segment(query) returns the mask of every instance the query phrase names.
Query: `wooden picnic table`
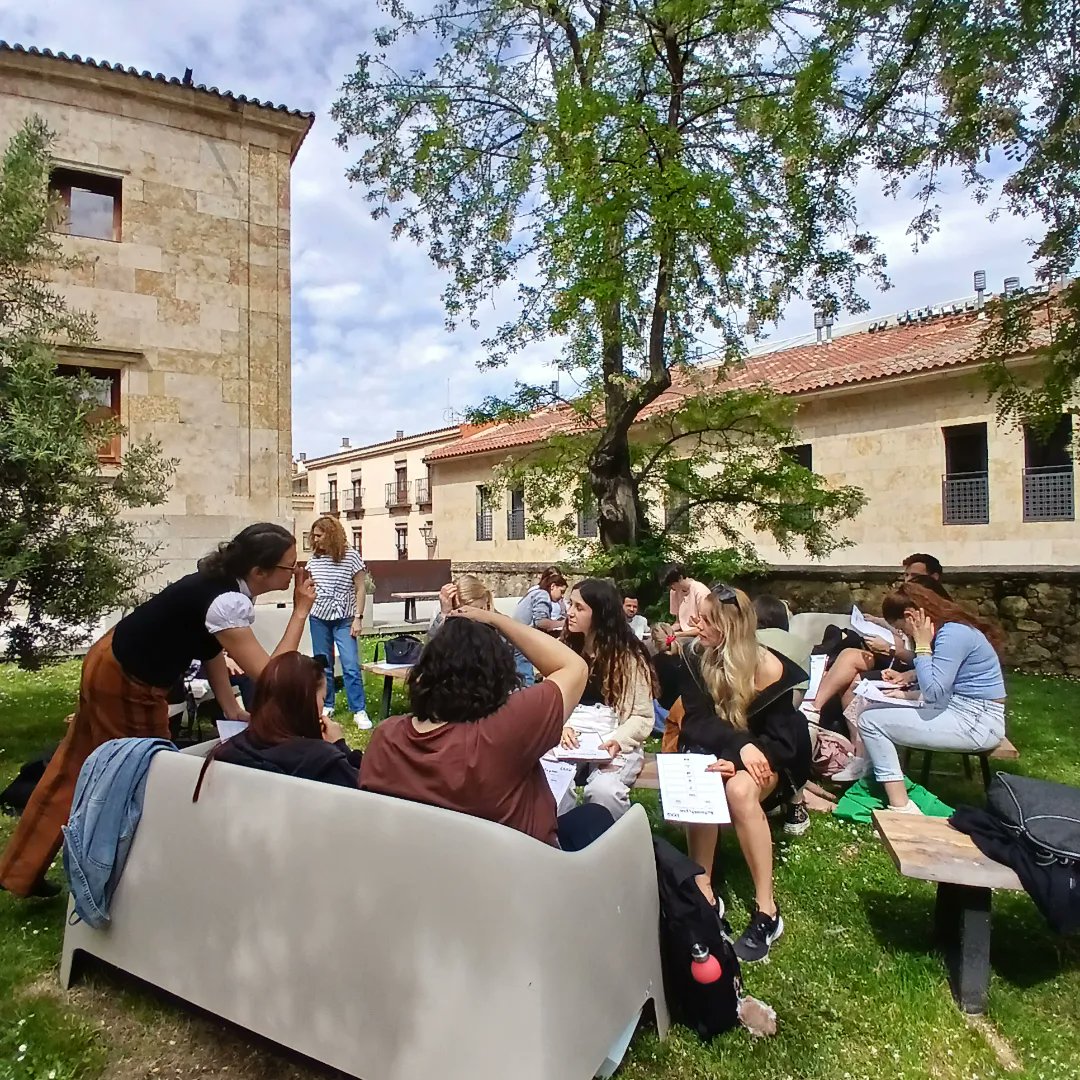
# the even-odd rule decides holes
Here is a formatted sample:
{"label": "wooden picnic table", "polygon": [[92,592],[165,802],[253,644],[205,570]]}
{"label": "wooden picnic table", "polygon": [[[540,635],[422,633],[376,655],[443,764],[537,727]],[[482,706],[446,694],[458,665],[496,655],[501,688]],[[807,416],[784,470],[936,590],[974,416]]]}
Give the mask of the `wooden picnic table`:
{"label": "wooden picnic table", "polygon": [[1014,870],[983,855],[970,837],[952,828],[946,819],[878,810],[873,812],[874,825],[896,867],[903,876],[935,883],[937,891],[934,919],[936,936],[944,953],[953,993],[958,1005],[967,1013],[985,1013],[990,977],[991,899],[993,889],[1019,890],[1023,888]]}
{"label": "wooden picnic table", "polygon": [[408,592],[395,592],[390,595],[392,599],[404,600],[405,606],[405,622],[414,623],[418,621],[416,614],[416,600],[437,600],[440,595],[438,591],[410,591]]}
{"label": "wooden picnic table", "polygon": [[386,719],[390,711],[394,680],[404,682],[411,670],[412,665],[389,665],[379,662],[361,664],[363,671],[383,678],[383,689],[381,699],[380,721]]}

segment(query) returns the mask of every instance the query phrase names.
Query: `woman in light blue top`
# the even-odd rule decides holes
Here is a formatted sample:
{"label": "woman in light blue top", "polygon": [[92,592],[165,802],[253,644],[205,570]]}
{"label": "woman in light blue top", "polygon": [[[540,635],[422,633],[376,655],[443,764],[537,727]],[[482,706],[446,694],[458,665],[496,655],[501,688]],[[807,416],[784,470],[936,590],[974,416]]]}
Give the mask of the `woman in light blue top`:
{"label": "woman in light blue top", "polygon": [[[567,586],[566,579],[557,567],[548,567],[543,572],[538,583],[530,588],[518,603],[513,616],[514,620],[549,632],[562,630],[563,622],[554,615],[556,605],[560,605],[560,610],[565,611],[562,602]],[[520,651],[515,650],[515,664],[523,686],[531,686],[534,681],[534,666]]]}
{"label": "woman in light blue top", "polygon": [[998,651],[1004,639],[998,626],[969,614],[960,606],[910,581],[884,599],[882,612],[885,619],[914,640],[914,676],[924,704],[918,707],[874,705],[858,715],[858,731],[877,780],[884,785],[890,809],[907,813],[921,812],[908,798],[896,746],[973,753],[994,749],[1005,736],[1004,707],[1006,692]]}

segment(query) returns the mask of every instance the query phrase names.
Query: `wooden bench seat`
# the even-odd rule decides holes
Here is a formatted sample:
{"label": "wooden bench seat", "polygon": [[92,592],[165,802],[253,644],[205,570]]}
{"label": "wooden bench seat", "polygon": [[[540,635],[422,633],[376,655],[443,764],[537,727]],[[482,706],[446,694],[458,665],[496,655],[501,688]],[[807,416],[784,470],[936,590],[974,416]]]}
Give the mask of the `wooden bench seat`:
{"label": "wooden bench seat", "polygon": [[1022,885],[1013,870],[984,856],[968,836],[953,829],[945,819],[880,810],[874,812],[874,824],[891,858],[902,876],[936,883],[935,932],[944,953],[954,996],[965,1013],[985,1013],[990,973],[991,898],[993,889],[1022,890]]}
{"label": "wooden bench seat", "polygon": [[990,766],[990,760],[1018,760],[1020,756],[1019,750],[1006,738],[992,750],[972,755],[966,752],[937,750],[933,751],[916,748],[905,748],[904,763],[905,772],[909,772],[912,753],[923,753],[923,758],[920,782],[924,787],[928,786],[933,754],[961,753],[965,776],[972,778],[971,757],[975,756],[979,759],[984,788],[988,788],[992,777]]}

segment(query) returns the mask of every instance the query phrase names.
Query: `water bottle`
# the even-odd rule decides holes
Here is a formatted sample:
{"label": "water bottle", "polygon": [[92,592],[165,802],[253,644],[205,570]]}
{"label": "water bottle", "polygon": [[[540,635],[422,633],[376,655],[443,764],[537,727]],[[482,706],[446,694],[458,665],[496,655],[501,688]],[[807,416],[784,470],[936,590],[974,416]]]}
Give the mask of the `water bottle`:
{"label": "water bottle", "polygon": [[722,974],[722,967],[717,958],[713,956],[703,944],[695,943],[691,948],[691,973],[694,980],[701,984],[710,984],[719,980]]}

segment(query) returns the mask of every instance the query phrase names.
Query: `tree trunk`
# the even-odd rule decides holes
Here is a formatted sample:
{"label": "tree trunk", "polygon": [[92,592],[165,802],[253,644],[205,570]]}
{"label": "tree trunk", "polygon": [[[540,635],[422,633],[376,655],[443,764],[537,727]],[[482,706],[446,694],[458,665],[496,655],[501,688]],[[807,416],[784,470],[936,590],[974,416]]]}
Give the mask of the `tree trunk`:
{"label": "tree trunk", "polygon": [[604,549],[620,546],[635,546],[640,533],[642,509],[638,500],[631,468],[628,434],[625,430],[614,430],[610,427],[601,438],[589,461],[590,482],[597,504],[599,538]]}

